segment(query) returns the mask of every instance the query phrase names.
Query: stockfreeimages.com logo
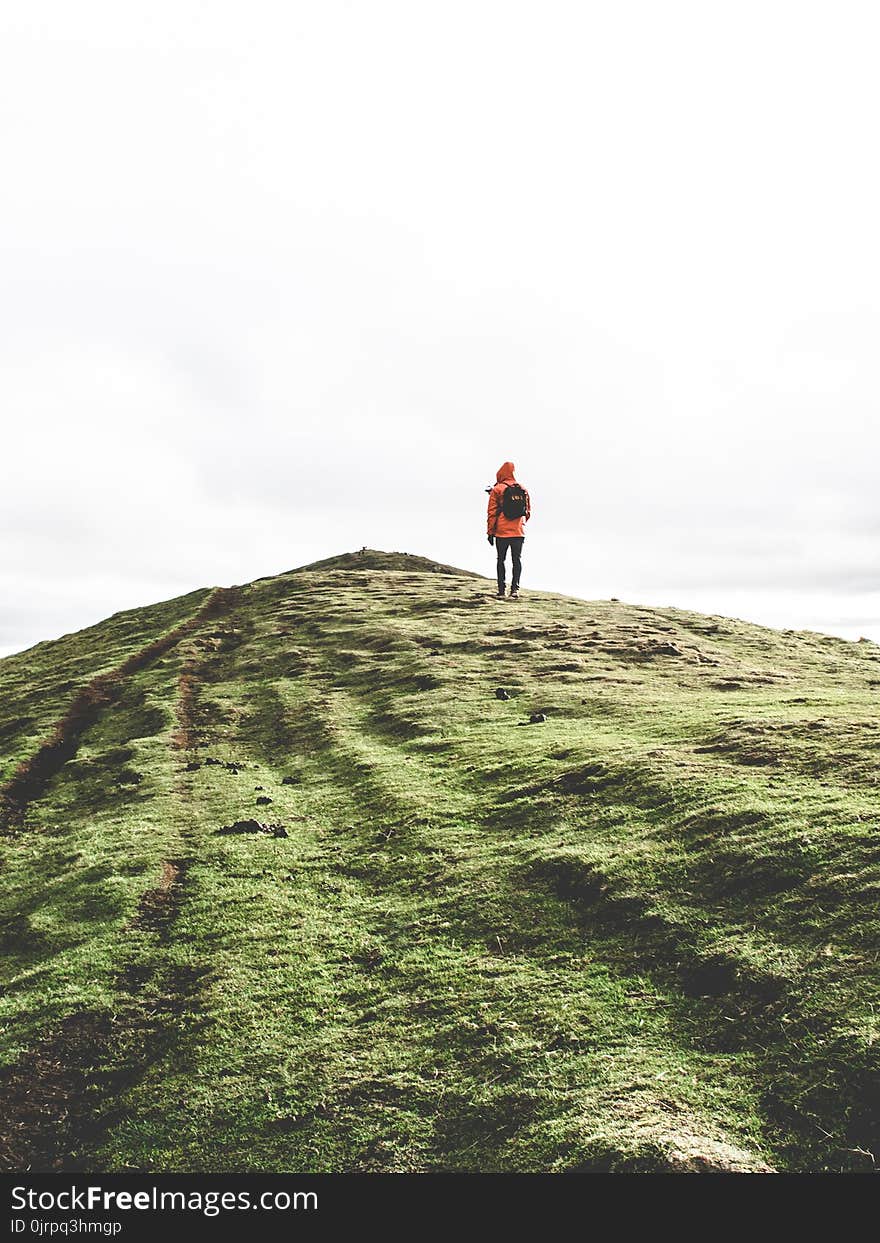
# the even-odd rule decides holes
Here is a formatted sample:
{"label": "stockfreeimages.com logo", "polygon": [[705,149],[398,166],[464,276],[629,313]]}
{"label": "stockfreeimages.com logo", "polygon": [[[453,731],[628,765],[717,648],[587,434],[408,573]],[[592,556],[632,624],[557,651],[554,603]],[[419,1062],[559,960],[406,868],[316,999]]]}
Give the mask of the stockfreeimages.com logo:
{"label": "stockfreeimages.com logo", "polygon": [[[153,1187],[139,1191],[107,1190],[99,1186],[78,1187],[73,1186],[57,1192],[19,1186],[12,1189],[12,1208],[14,1212],[29,1211],[38,1213],[79,1212],[127,1213],[132,1212],[196,1212],[208,1217],[215,1217],[224,1212],[254,1210],[283,1212],[318,1209],[318,1198],[315,1192],[266,1191],[253,1194],[248,1191],[171,1191]],[[14,1227],[14,1232],[21,1232],[21,1227]]]}

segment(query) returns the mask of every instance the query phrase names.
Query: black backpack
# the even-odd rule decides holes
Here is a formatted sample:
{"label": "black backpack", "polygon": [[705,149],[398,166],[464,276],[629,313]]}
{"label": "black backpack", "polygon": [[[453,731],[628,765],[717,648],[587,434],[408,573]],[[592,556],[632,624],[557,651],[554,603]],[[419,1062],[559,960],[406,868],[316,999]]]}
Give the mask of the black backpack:
{"label": "black backpack", "polygon": [[520,484],[514,483],[506,487],[502,496],[501,505],[502,512],[505,518],[510,519],[522,518],[526,512],[526,491]]}

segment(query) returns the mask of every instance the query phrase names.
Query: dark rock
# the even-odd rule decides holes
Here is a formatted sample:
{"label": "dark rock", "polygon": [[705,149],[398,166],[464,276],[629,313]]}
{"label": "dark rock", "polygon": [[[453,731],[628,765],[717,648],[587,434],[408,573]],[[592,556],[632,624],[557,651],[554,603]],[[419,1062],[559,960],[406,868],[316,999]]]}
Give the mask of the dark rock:
{"label": "dark rock", "polygon": [[222,766],[223,762],[218,759],[211,757],[209,757],[204,760],[204,764],[207,766]]}
{"label": "dark rock", "polygon": [[271,804],[273,800],[267,796],[261,796],[256,799],[256,805],[260,806],[267,805]]}
{"label": "dark rock", "polygon": [[496,698],[500,700],[509,700],[510,696],[509,692],[504,688],[498,687],[495,692]]}
{"label": "dark rock", "polygon": [[298,784],[300,779],[295,776],[289,775],[282,778],[281,785],[293,785]]}
{"label": "dark rock", "polygon": [[218,834],[222,835],[243,834],[253,834],[262,833],[267,831],[267,827],[255,819],[243,819],[235,822],[218,830]]}
{"label": "dark rock", "polygon": [[260,834],[278,838],[286,838],[290,835],[282,824],[261,822],[255,819],[243,819],[221,828],[217,831],[218,835],[231,835]]}
{"label": "dark rock", "polygon": [[535,712],[530,715],[529,722],[530,724],[546,722],[546,717],[544,713],[540,712]]}
{"label": "dark rock", "polygon": [[255,788],[255,792],[259,792],[263,791],[264,787],[260,786],[256,786]]}
{"label": "dark rock", "polygon": [[185,767],[185,771],[189,772],[193,772],[199,770],[202,766],[200,761],[190,761]]}

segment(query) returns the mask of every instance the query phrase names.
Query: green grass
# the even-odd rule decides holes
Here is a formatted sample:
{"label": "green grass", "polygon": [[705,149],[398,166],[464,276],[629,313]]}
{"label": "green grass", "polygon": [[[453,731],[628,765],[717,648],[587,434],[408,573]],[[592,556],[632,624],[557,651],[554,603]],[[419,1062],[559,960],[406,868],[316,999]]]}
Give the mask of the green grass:
{"label": "green grass", "polygon": [[[80,739],[76,754],[4,835],[1,934],[6,955],[0,1016],[8,1123],[0,1151],[9,1167],[164,1170],[428,1171],[439,1170],[871,1169],[880,1144],[880,1086],[877,1035],[880,851],[877,833],[880,649],[813,634],[769,631],[740,621],[535,593],[518,602],[495,601],[490,583],[412,556],[370,553],[339,558],[242,588],[177,646],[134,674]],[[199,611],[203,592],[0,661],[0,757],[6,777],[40,745],[79,688]],[[251,816],[285,825],[287,837],[217,831]],[[237,774],[204,759],[236,761]]]}

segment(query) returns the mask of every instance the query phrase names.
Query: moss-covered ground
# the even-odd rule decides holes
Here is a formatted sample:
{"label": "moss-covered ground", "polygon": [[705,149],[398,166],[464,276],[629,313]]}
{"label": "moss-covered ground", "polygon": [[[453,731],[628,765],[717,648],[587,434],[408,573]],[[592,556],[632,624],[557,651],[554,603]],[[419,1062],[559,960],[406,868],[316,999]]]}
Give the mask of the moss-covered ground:
{"label": "moss-covered ground", "polygon": [[[538,593],[499,602],[489,581],[415,558],[367,551],[226,592],[222,607],[132,674],[75,740],[74,754],[2,831],[0,1157],[7,1168],[238,1171],[871,1170],[880,1147],[880,923],[879,648],[809,633],[779,632],[724,618]],[[0,661],[0,784],[38,749],[81,687],[196,615],[208,596],[198,592]]]}

